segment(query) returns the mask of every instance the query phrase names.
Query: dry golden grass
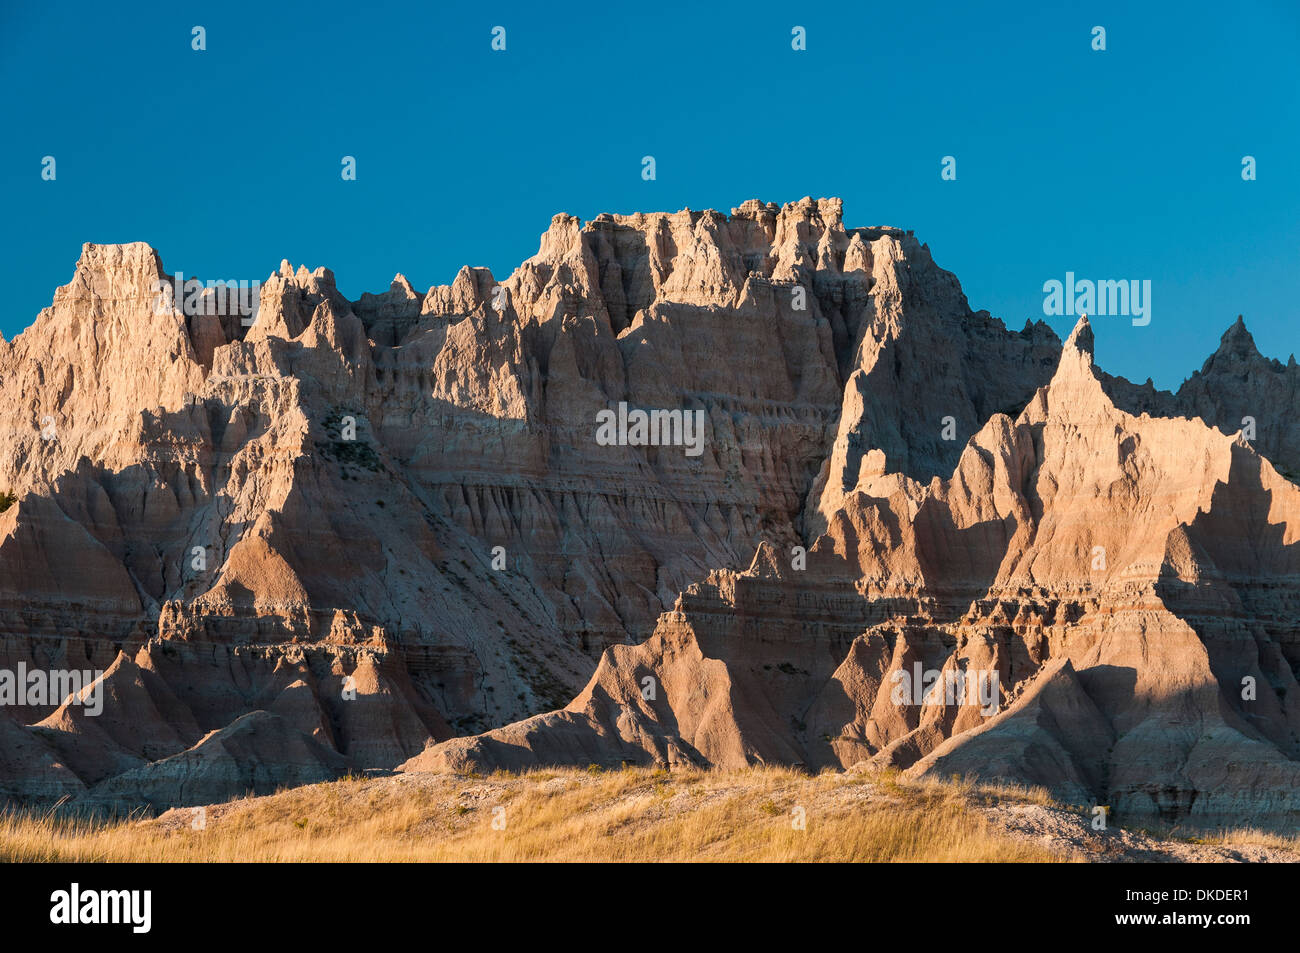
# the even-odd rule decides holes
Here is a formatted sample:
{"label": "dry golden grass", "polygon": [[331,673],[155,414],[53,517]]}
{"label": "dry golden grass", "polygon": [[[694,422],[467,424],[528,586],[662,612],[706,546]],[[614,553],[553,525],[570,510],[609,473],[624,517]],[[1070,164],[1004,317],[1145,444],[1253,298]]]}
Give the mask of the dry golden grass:
{"label": "dry golden grass", "polygon": [[[36,814],[0,816],[0,861],[694,861],[1055,861],[1072,859],[997,833],[972,805],[998,799],[1041,801],[1041,792],[976,787],[963,783],[903,783],[897,777],[826,773],[813,777],[786,769],[758,768],[741,771],[661,771],[633,768],[611,772],[555,770],[481,778],[452,775],[406,775],[320,784],[206,808],[206,828],[193,830],[191,809],[175,810],[151,820],[97,821]],[[795,826],[801,808],[806,826]]]}
{"label": "dry golden grass", "polygon": [[1254,846],[1292,851],[1300,853],[1300,836],[1276,833],[1250,828],[1240,828],[1219,831],[1211,833],[1201,833],[1185,838],[1189,843],[1230,847],[1239,847]]}

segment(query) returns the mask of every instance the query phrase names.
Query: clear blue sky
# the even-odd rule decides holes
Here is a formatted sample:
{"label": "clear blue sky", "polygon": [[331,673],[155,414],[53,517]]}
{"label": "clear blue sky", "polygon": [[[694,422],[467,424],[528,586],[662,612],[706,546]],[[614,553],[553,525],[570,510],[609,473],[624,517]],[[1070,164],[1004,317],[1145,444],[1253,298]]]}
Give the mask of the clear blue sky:
{"label": "clear blue sky", "polygon": [[[312,3],[0,3],[0,220],[0,267],[6,292],[0,331],[12,338],[70,277],[82,242],[146,241],[158,248],[168,269],[206,278],[264,278],[281,260],[332,267],[345,295],[384,290],[399,270],[419,289],[450,281],[461,264],[487,265],[500,277],[533,252],[552,215],[734,207],[749,197],[784,203],[806,195],[843,197],[848,225],[891,224],[911,228],[960,279],[973,307],[988,309],[1014,327],[1042,316],[1043,282],[1073,270],[1079,277],[1151,279],[1152,324],[1141,329],[1118,317],[1097,321],[1098,361],[1110,371],[1172,388],[1201,363],[1239,312],[1265,353],[1283,359],[1300,348],[1300,66],[1300,5],[1291,0],[1209,3],[955,3],[661,3],[474,4],[448,11],[438,4],[347,3],[330,12]],[[943,155],[957,157],[957,181],[940,180]],[[358,158],[356,182],[339,177],[344,154]],[[1258,181],[1241,180],[1241,158],[1257,157]],[[807,27],[807,51],[791,50],[792,26]],[[642,181],[640,159],[656,156],[658,180]],[[507,51],[492,52],[490,30],[507,27]],[[1095,24],[1107,28],[1107,51],[1090,49]],[[193,25],[207,30],[207,51],[191,51]],[[44,155],[57,158],[57,180],[39,177]],[[1074,319],[1051,319],[1063,336]]]}

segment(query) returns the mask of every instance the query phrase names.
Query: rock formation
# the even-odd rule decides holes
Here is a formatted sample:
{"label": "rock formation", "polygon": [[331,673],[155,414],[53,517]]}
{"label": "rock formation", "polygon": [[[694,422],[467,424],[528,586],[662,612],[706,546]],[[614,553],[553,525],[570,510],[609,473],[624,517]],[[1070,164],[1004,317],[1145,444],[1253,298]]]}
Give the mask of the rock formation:
{"label": "rock formation", "polygon": [[[1296,811],[1295,591],[1300,434],[1283,410],[1296,392],[1296,368],[1261,358],[1242,324],[1176,395],[1111,377],[1094,368],[1086,319],[1064,345],[1041,321],[1015,333],[968,305],[957,282],[908,231],[844,227],[839,200],[716,211],[553,219],[536,255],[503,281],[476,267],[421,295],[399,274],[388,291],[347,302],[328,270],[281,267],[262,283],[255,321],[157,302],[163,263],[148,245],[85,246],[74,277],[27,331],[0,347],[0,397],[11,410],[0,487],[15,500],[0,517],[0,668],[94,669],[104,710],[95,716],[76,698],[0,707],[0,793],[29,802],[64,796],[113,808],[192,804],[365,770],[615,763],[877,765],[1043,783],[1073,801],[1174,818],[1241,816],[1263,823]],[[700,415],[702,454],[665,441],[597,441],[597,415],[623,405],[637,412]],[[960,690],[936,696],[904,684],[922,672]]]}
{"label": "rock formation", "polygon": [[[1045,785],[1073,803],[1110,805],[1124,814],[1215,822],[1286,822],[1299,812],[1294,659],[1298,624],[1293,608],[1300,581],[1300,491],[1245,441],[1188,418],[1135,417],[1114,406],[1092,365],[1092,330],[1084,318],[1065,344],[1055,374],[1015,419],[995,413],[968,443],[950,477],[923,483],[885,469],[876,450],[799,572],[785,555],[765,545],[745,573],[719,572],[687,591],[642,646],[611,648],[585,691],[562,711],[431,747],[404,768],[482,768],[556,762],[680,761],[733,766],[761,761],[846,767],[860,762]],[[978,701],[971,691],[900,700],[893,689],[916,667],[945,674],[994,673],[998,692]]]}

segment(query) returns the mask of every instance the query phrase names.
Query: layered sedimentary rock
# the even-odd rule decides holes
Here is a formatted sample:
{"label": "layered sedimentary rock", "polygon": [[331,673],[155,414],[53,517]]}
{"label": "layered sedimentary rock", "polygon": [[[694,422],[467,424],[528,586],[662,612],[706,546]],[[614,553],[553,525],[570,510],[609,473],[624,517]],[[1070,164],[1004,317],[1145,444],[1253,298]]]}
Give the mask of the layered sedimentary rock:
{"label": "layered sedimentary rock", "polygon": [[[1287,823],[1300,814],[1295,663],[1300,589],[1300,491],[1239,435],[1227,435],[1197,419],[1136,417],[1114,406],[1092,364],[1092,331],[1085,318],[1065,345],[1053,377],[1014,419],[995,413],[967,443],[951,475],[925,483],[888,471],[875,450],[801,568],[789,555],[765,546],[745,573],[720,572],[688,590],[643,645],[610,649],[587,688],[565,710],[432,747],[405,766],[407,770],[524,767],[541,763],[678,761],[733,766],[763,761],[842,767],[860,763],[1045,785],[1072,803],[1109,805],[1124,815],[1204,822]],[[934,694],[906,688],[921,673],[936,673]]]}
{"label": "layered sedimentary rock", "polygon": [[[386,293],[344,300],[328,270],[282,266],[261,284],[255,321],[213,302],[207,314],[159,291],[172,280],[148,245],[86,246],[73,279],[25,333],[0,347],[0,398],[12,409],[0,484],[17,501],[0,515],[0,640],[6,665],[106,671],[108,732],[57,699],[10,709],[28,744],[74,770],[50,790],[97,792],[117,775],[138,780],[161,803],[156,778],[173,776],[177,756],[253,711],[269,711],[358,768],[391,768],[435,741],[562,705],[588,678],[606,647],[642,640],[680,591],[717,568],[743,569],[764,538],[790,546],[805,540],[806,505],[837,436],[846,378],[877,392],[871,412],[906,436],[914,424],[882,395],[901,383],[914,395],[926,390],[893,359],[911,336],[970,333],[971,342],[949,362],[966,379],[979,380],[984,361],[1028,372],[932,406],[970,423],[992,406],[1023,402],[1048,372],[1038,352],[1058,346],[1045,325],[1018,335],[968,308],[957,284],[908,233],[892,228],[845,229],[838,200],[803,201],[780,208],[751,201],[727,216],[713,211],[553,220],[536,255],[500,283],[484,269],[463,269],[452,284],[419,294],[400,275]],[[601,445],[594,438],[597,413],[617,406],[703,415],[702,454],[676,446]],[[103,792],[119,804],[126,781]],[[230,771],[234,794],[248,775]]]}
{"label": "layered sedimentary rock", "polygon": [[[1066,346],[1040,321],[1015,332],[967,304],[959,285],[906,230],[844,227],[839,200],[806,200],[781,207],[751,201],[734,210],[553,219],[536,255],[502,280],[476,267],[421,295],[399,274],[388,291],[345,300],[328,270],[282,265],[258,287],[255,319],[212,301],[211,314],[159,293],[171,277],[148,245],[86,246],[71,281],[25,333],[0,345],[0,398],[10,410],[1,468],[0,583],[0,669],[89,670],[104,710],[92,715],[84,698],[20,699],[0,706],[0,794],[32,802],[66,796],[115,809],[200,803],[354,771],[597,762],[871,764],[1041,782],[1076,800],[1174,816],[1291,812],[1295,575],[1288,518],[1295,488],[1276,471],[1300,472],[1300,442],[1280,404],[1294,400],[1296,370],[1261,358],[1241,325],[1176,395],[1096,371],[1086,322]],[[702,441],[598,439],[598,419],[614,410],[701,420]],[[966,702],[897,691],[900,673],[938,673],[972,691]]]}
{"label": "layered sedimentary rock", "polygon": [[1100,373],[1103,384],[1117,404],[1134,413],[1148,412],[1154,415],[1197,417],[1227,433],[1243,432],[1257,450],[1293,479],[1300,478],[1300,424],[1293,411],[1300,399],[1300,370],[1292,354],[1286,364],[1261,355],[1240,314],[1222,337],[1218,349],[1183,384],[1175,394],[1156,390],[1150,381],[1140,386]]}

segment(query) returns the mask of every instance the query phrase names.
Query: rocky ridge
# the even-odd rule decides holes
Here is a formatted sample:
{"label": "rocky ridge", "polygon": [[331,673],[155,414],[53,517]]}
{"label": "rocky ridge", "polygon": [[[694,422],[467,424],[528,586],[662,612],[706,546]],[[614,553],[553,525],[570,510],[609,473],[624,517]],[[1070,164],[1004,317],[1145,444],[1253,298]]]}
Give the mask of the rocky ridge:
{"label": "rocky ridge", "polygon": [[[0,665],[103,670],[104,715],[90,718],[75,702],[0,708],[0,791],[29,801],[68,796],[119,807],[197,803],[353,770],[632,761],[897,765],[914,772],[989,771],[1137,813],[1291,812],[1294,623],[1287,621],[1296,579],[1289,525],[1300,442],[1280,419],[1297,371],[1260,357],[1240,324],[1176,396],[1108,377],[1091,366],[1091,330],[1082,323],[1065,347],[1041,321],[1015,333],[968,305],[957,282],[908,231],[844,227],[838,199],[781,206],[749,202],[731,211],[553,219],[536,255],[504,280],[470,267],[422,296],[399,274],[389,291],[347,302],[328,270],[282,267],[262,284],[256,322],[156,307],[156,282],[169,277],[148,245],[86,246],[73,278],[27,332],[0,346],[0,396],[13,411],[0,480],[17,501],[0,515]],[[595,414],[623,402],[632,408],[702,411],[707,436],[698,458],[668,446],[598,446]],[[963,705],[894,705],[888,678],[919,661],[927,668],[998,672],[1001,713],[990,719]],[[1233,681],[1251,675],[1261,686],[1255,702],[1233,701]],[[1245,782],[1221,777],[1225,751],[1245,763]],[[1257,439],[1232,437],[1252,410]]]}

